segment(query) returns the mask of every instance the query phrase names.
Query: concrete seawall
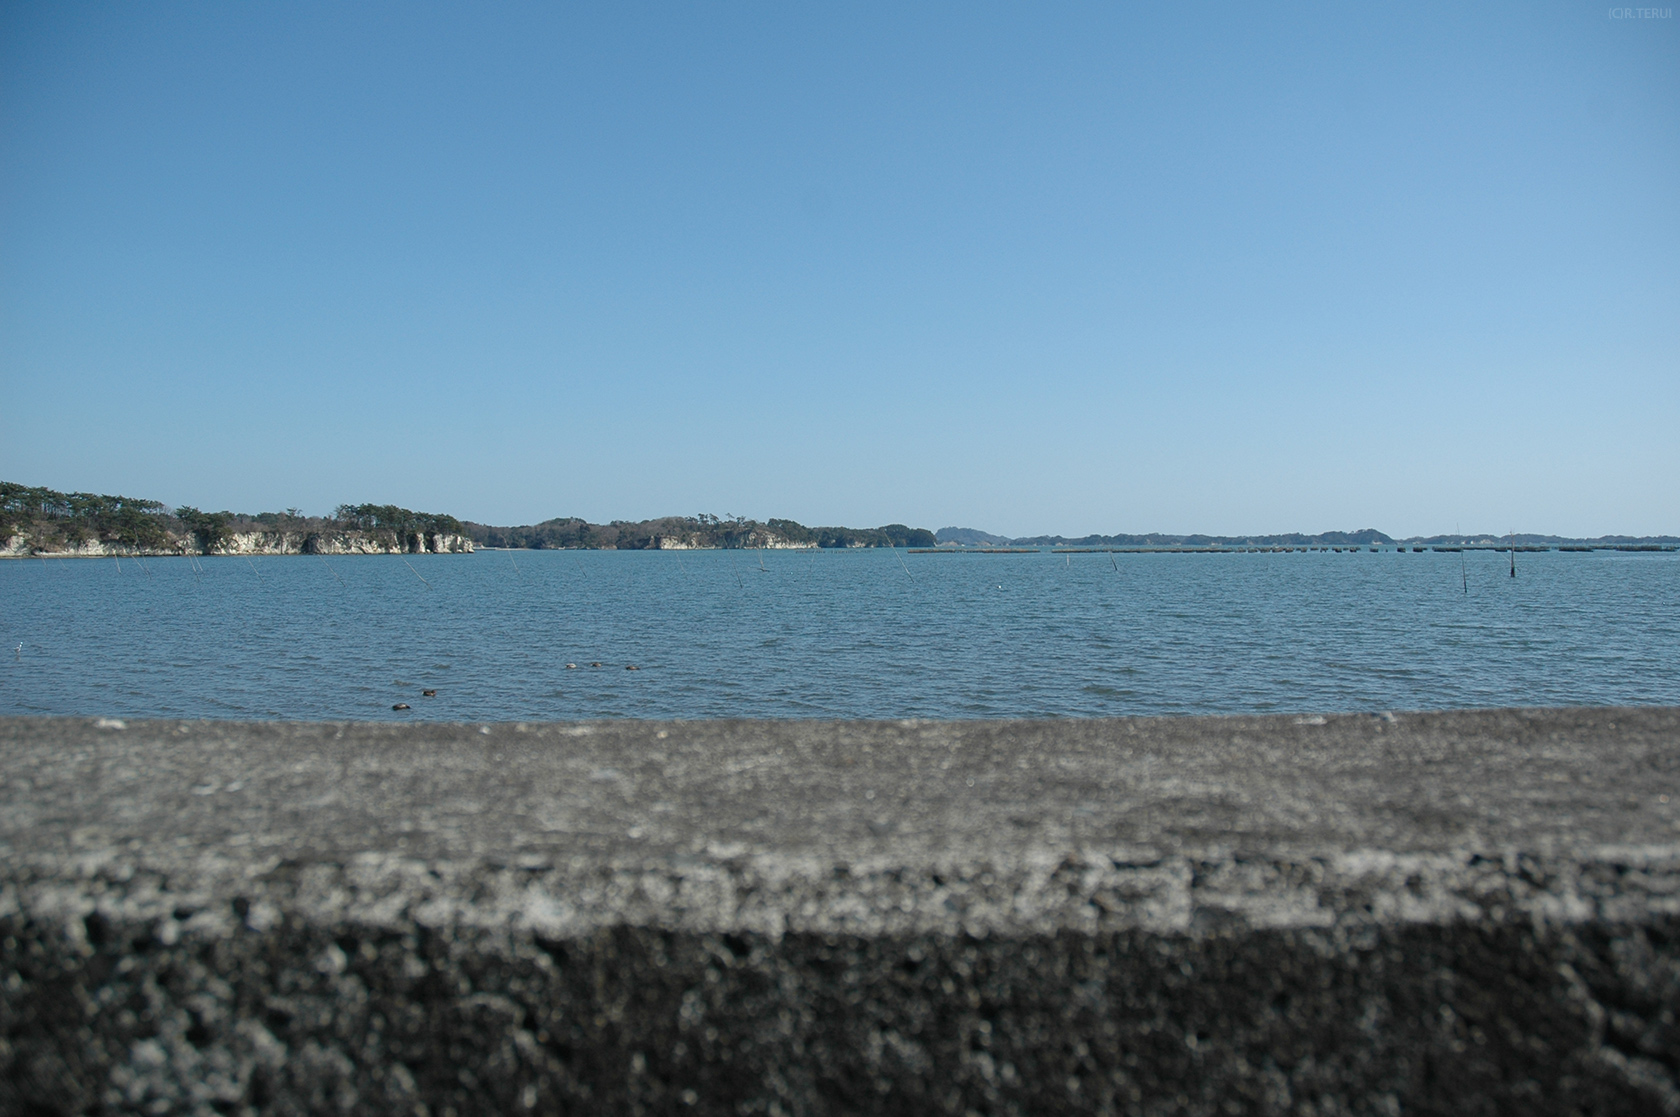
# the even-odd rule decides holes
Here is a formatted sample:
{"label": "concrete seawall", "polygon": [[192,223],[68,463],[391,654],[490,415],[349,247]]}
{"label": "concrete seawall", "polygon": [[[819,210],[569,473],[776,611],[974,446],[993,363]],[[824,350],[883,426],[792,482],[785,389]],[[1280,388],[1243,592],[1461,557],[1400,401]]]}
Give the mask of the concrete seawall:
{"label": "concrete seawall", "polygon": [[157,1113],[1136,1113],[1141,1114],[1680,1113],[1680,709],[1647,708],[1034,722],[621,722],[477,726],[0,719],[0,1113]]}

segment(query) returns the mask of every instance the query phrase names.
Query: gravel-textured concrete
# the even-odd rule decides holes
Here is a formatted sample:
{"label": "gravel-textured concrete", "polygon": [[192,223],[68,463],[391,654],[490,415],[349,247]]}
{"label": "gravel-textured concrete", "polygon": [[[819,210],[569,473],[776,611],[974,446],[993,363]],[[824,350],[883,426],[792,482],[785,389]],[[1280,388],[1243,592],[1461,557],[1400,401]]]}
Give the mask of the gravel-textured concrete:
{"label": "gravel-textured concrete", "polygon": [[494,726],[0,720],[0,1113],[140,1113],[1352,1113],[1680,1113],[1680,709],[1595,709],[1362,716],[956,723],[640,722]]}

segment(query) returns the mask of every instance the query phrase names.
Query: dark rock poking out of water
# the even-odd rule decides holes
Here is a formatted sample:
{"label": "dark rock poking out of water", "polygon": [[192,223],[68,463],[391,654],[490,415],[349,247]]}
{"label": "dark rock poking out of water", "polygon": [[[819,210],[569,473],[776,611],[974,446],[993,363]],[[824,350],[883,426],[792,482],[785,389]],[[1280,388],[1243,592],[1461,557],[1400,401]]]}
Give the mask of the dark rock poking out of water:
{"label": "dark rock poking out of water", "polygon": [[0,720],[0,1025],[0,1111],[8,1113],[858,1113],[1675,1113],[1680,1096],[1680,709],[1566,709],[1368,716],[997,722],[624,722],[490,726]]}

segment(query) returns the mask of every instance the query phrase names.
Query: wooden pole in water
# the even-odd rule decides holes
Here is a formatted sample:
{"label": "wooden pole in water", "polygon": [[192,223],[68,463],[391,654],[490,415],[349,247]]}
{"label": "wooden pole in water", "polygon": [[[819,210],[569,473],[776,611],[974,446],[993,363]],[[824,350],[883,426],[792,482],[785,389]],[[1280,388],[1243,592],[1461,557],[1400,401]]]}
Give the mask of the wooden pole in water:
{"label": "wooden pole in water", "polygon": [[[406,558],[401,558],[403,562],[426,587],[429,591],[432,588],[429,582],[421,576],[415,568],[410,564]],[[252,569],[255,571],[254,564]]]}
{"label": "wooden pole in water", "polygon": [[1510,534],[1510,578],[1516,578],[1514,542],[1514,529]]}

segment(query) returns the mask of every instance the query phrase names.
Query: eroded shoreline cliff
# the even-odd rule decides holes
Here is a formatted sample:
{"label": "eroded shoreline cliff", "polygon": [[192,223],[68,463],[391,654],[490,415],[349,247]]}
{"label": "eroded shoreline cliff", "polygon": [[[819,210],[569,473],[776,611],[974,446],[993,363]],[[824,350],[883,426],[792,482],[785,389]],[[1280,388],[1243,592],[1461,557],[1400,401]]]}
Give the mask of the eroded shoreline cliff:
{"label": "eroded shoreline cliff", "polygon": [[162,557],[191,555],[313,555],[473,553],[475,544],[463,534],[440,532],[408,532],[350,529],[346,530],[273,530],[232,532],[207,548],[194,536],[169,533],[165,542],[150,547],[98,539],[39,542],[22,533],[12,535],[0,551],[0,557],[37,558]]}

